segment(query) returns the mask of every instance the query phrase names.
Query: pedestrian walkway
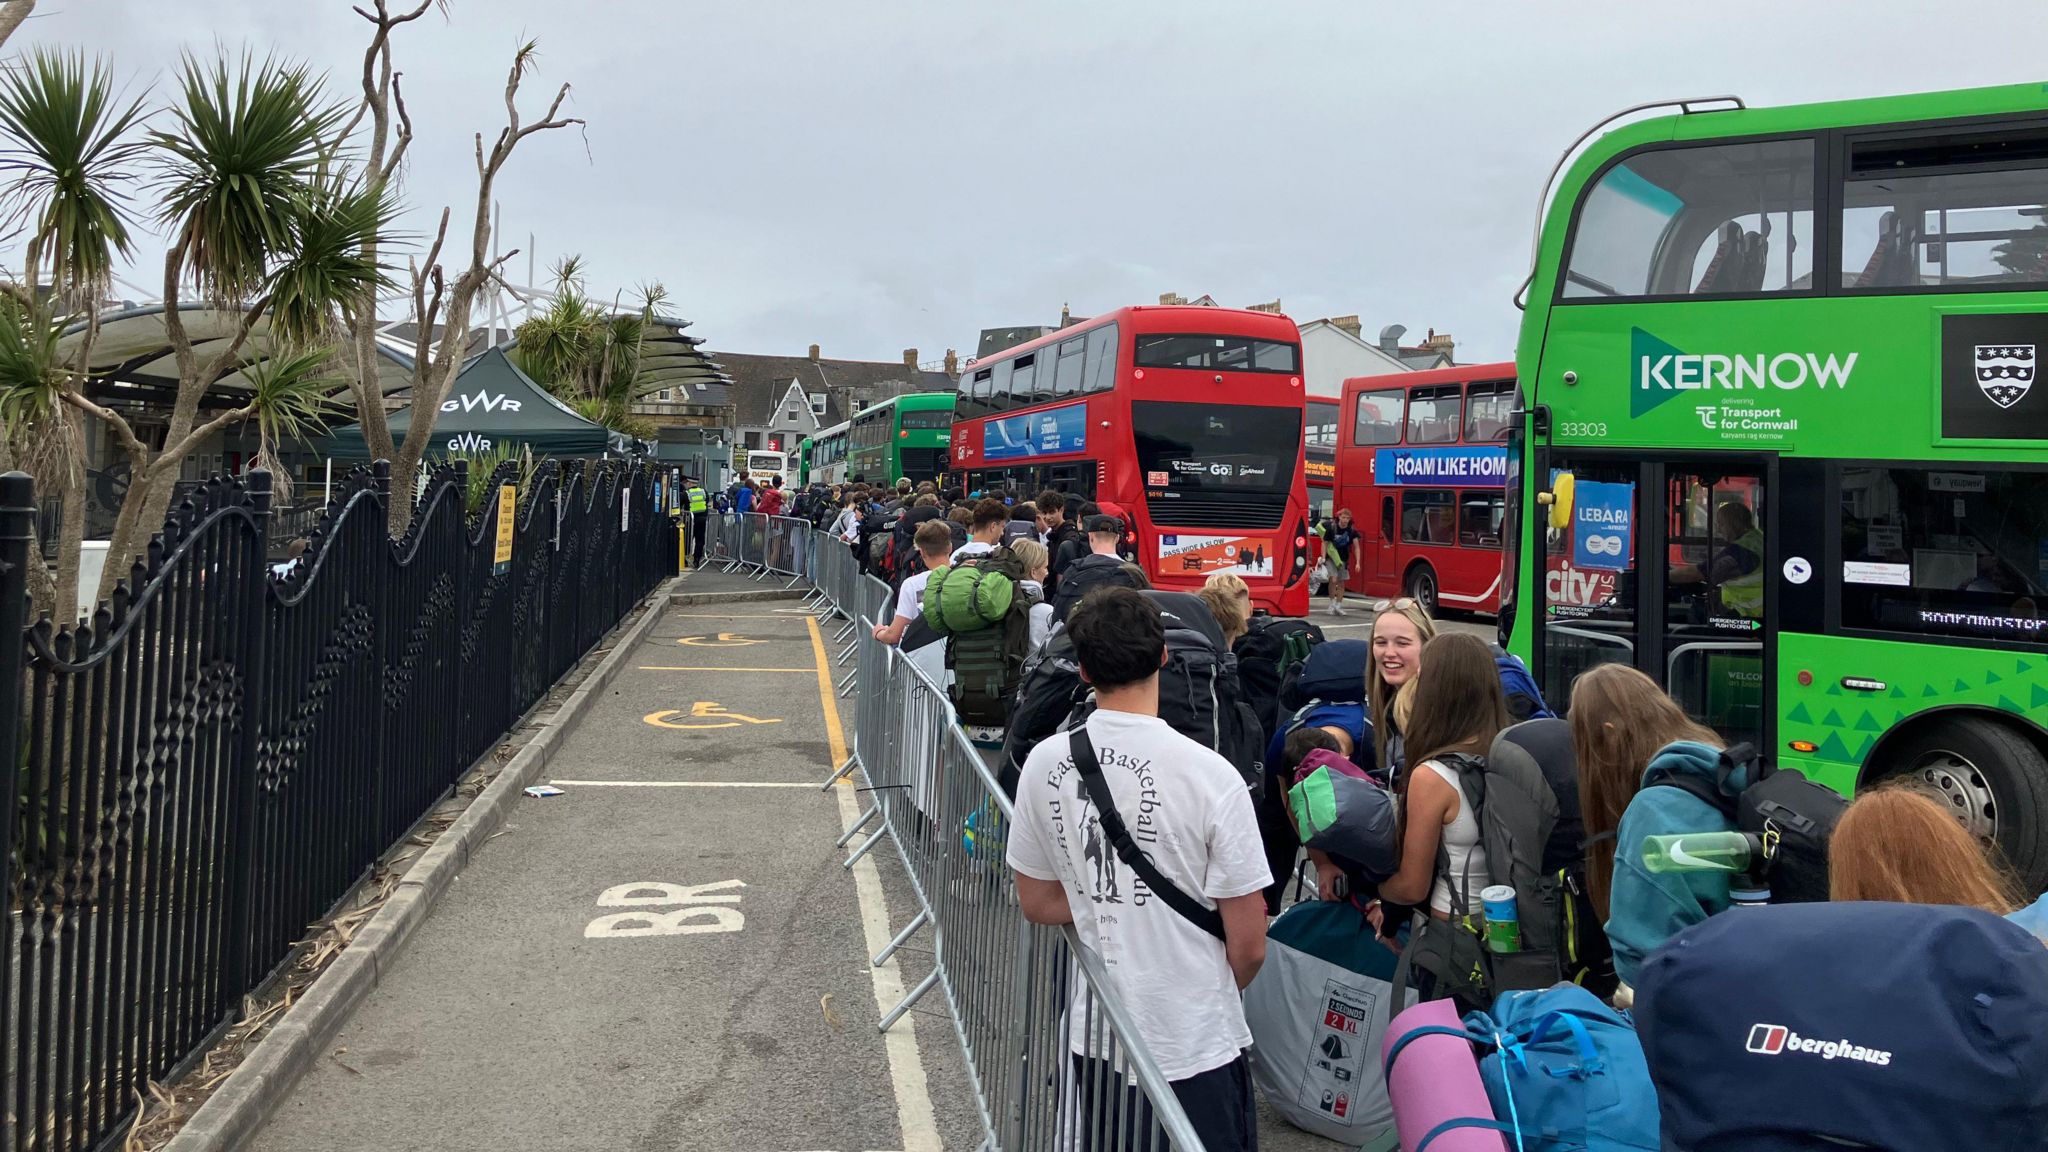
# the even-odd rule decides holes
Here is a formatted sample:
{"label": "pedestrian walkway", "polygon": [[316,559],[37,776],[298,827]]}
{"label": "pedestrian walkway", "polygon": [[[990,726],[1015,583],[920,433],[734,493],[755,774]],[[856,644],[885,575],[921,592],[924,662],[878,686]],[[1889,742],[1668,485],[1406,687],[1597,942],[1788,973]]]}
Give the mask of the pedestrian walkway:
{"label": "pedestrian walkway", "polygon": [[[529,800],[464,872],[324,1056],[294,1089],[252,1146],[260,1152],[547,1149],[765,1152],[974,1149],[982,1135],[950,1018],[936,996],[885,1035],[877,1033],[878,1004],[893,1005],[930,967],[914,943],[878,970],[869,964],[915,907],[893,853],[872,853],[849,873],[829,846],[858,812],[850,783],[820,797],[816,784],[843,755],[844,739],[820,625],[792,601],[673,607],[549,767],[561,797]],[[743,580],[706,573],[684,579],[684,593],[748,587]]]}

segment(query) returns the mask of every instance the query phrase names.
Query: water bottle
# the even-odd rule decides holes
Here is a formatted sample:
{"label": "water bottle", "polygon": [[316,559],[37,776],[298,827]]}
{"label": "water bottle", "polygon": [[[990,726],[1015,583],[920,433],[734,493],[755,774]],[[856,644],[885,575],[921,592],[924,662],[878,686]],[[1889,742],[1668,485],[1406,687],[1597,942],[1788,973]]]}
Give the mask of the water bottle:
{"label": "water bottle", "polygon": [[1738,831],[1671,834],[1646,837],[1643,843],[1643,860],[1645,868],[1652,873],[1704,872],[1739,873],[1748,870],[1757,846],[1754,837]]}
{"label": "water bottle", "polygon": [[1758,907],[1770,904],[1770,889],[1764,874],[1769,862],[1769,853],[1763,839],[1757,835],[1736,831],[1670,834],[1646,837],[1643,846],[1644,868],[1653,873],[1715,872],[1730,874],[1730,903],[1737,907]]}

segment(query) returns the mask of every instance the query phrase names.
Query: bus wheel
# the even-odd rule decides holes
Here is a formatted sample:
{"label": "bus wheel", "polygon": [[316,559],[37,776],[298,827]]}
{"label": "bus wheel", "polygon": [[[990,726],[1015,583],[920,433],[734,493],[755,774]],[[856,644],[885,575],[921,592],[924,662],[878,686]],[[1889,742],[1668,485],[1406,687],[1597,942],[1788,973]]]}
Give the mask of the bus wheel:
{"label": "bus wheel", "polygon": [[2033,893],[2048,888],[2048,759],[2037,745],[2006,724],[1974,715],[1942,717],[1912,732],[1887,751],[1880,775],[1912,781],[1947,803],[1958,820],[1974,834],[1996,843]]}
{"label": "bus wheel", "polygon": [[1407,595],[1418,603],[1433,618],[1439,613],[1437,575],[1427,563],[1417,565],[1409,572],[1406,584]]}

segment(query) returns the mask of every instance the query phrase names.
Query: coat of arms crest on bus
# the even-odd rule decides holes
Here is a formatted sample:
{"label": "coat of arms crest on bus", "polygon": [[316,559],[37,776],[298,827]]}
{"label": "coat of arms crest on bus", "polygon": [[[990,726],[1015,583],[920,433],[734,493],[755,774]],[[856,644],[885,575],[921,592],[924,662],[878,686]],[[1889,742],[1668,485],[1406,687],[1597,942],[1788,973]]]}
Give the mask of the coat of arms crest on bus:
{"label": "coat of arms crest on bus", "polygon": [[2004,410],[2011,408],[2027,394],[2035,378],[2036,345],[1979,345],[1975,346],[1975,369],[1978,385],[1987,397]]}

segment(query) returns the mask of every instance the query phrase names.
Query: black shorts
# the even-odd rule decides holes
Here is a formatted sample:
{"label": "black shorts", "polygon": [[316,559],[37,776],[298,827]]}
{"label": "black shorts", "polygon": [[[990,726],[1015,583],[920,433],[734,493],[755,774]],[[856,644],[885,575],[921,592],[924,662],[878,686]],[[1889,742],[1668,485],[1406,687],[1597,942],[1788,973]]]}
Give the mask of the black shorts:
{"label": "black shorts", "polygon": [[[1247,1057],[1242,1053],[1230,1063],[1169,1084],[1206,1152],[1257,1152],[1257,1111]],[[1139,1088],[1125,1083],[1120,1092],[1111,1087],[1123,1078],[1108,1061],[1075,1055],[1072,1059],[1078,1083],[1077,1095],[1081,1109],[1074,1147],[1088,1152],[1135,1152],[1152,1147],[1146,1141],[1152,1121],[1152,1109]]]}

